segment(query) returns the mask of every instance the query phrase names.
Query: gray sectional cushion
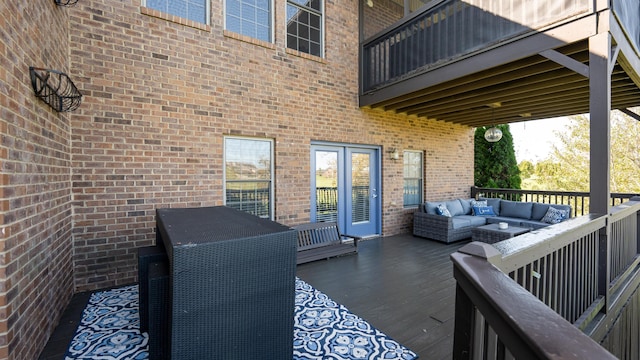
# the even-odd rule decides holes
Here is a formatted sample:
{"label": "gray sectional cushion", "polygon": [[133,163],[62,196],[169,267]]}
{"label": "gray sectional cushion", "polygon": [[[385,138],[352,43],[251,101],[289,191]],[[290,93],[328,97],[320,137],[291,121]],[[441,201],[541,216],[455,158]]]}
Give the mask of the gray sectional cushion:
{"label": "gray sectional cushion", "polygon": [[453,229],[458,229],[471,226],[471,224],[470,220],[467,219],[459,216],[451,218]]}
{"label": "gray sectional cushion", "polygon": [[501,215],[501,204],[502,200],[497,198],[484,198],[480,199],[483,200],[487,201],[487,205],[490,206],[492,206],[494,211],[496,215]]}
{"label": "gray sectional cushion", "polygon": [[531,219],[533,203],[529,202],[520,202],[503,200],[500,204],[500,216],[507,217],[525,219]]}
{"label": "gray sectional cushion", "polygon": [[533,203],[533,205],[531,219],[539,221],[546,213],[549,207],[549,204],[535,203]]}
{"label": "gray sectional cushion", "polygon": [[447,208],[452,216],[463,215],[464,211],[463,207],[458,199],[447,201],[445,203]]}
{"label": "gray sectional cushion", "polygon": [[425,202],[424,209],[426,213],[431,214],[437,214],[436,211],[437,206],[441,204],[444,204],[444,202]]}
{"label": "gray sectional cushion", "polygon": [[485,217],[468,215],[458,215],[460,216],[456,216],[456,218],[461,219],[465,219],[469,221],[471,226],[475,227],[484,225],[488,222],[487,221]]}
{"label": "gray sectional cushion", "polygon": [[471,214],[471,199],[458,199],[462,206],[464,211],[463,215],[467,215]]}

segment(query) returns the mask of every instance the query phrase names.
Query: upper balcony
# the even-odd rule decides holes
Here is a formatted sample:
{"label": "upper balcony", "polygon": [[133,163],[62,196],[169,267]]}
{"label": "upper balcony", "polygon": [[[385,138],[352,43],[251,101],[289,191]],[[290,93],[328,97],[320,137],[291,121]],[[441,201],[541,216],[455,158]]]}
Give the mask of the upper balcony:
{"label": "upper balcony", "polygon": [[635,0],[517,0],[508,2],[489,0],[434,0],[417,9],[411,9],[411,4],[422,2],[415,0],[394,0],[374,1],[362,5],[362,28],[361,67],[360,106],[380,109],[473,126],[480,126],[586,113],[590,113],[590,79],[594,74],[589,64],[593,51],[590,39],[601,33],[610,33],[611,83],[611,109],[624,109],[640,105],[640,62],[639,58],[640,26],[635,19],[640,18],[640,7]]}

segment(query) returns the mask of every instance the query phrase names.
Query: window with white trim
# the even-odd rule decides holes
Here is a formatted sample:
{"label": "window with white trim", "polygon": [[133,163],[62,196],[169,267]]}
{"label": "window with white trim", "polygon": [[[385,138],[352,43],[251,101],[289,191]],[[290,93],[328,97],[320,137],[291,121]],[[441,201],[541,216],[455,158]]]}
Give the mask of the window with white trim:
{"label": "window with white trim", "polygon": [[273,205],[272,197],[273,191],[273,140],[233,137],[225,137],[224,148],[225,205],[264,218],[273,219],[272,211]]}
{"label": "window with white trim", "polygon": [[406,207],[417,206],[422,203],[423,185],[423,153],[420,151],[404,151],[403,155],[404,175],[403,198],[403,205]]}
{"label": "window with white trim", "polygon": [[226,0],[225,15],[225,29],[243,35],[268,42],[272,42],[272,0]]}
{"label": "window with white trim", "polygon": [[322,0],[287,0],[287,7],[286,11],[287,21],[287,46],[288,48],[320,57],[323,57],[323,4]]}
{"label": "window with white trim", "polygon": [[146,0],[144,4],[145,7],[160,11],[169,14],[204,24],[209,24],[208,7],[208,0]]}

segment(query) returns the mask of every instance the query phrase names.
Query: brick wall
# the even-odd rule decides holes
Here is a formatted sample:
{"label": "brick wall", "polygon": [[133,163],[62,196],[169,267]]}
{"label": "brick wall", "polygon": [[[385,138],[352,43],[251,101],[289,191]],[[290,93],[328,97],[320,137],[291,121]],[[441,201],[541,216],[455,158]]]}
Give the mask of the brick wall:
{"label": "brick wall", "polygon": [[[383,234],[389,235],[410,230],[412,209],[402,207],[402,161],[390,161],[383,150],[390,147],[424,150],[426,160],[426,197],[467,196],[473,181],[473,135],[470,128],[358,107],[358,1],[325,1],[326,18],[325,57],[320,59],[286,49],[284,35],[285,12],[276,12],[275,43],[264,43],[223,31],[222,0],[211,2],[211,24],[206,27],[142,8],[139,1],[106,2],[85,0],[71,9],[71,61],[85,97],[84,105],[72,115],[72,181],[75,211],[73,235],[76,289],[83,290],[134,282],[136,278],[135,248],[152,244],[154,239],[155,208],[223,205],[222,151],[225,134],[275,139],[275,220],[288,225],[309,221],[310,175],[310,146],[312,141],[327,141],[382,146],[382,164]],[[284,0],[275,0],[275,9],[285,8]]]}
{"label": "brick wall", "polygon": [[29,76],[29,66],[51,68],[67,72],[73,77],[73,70],[69,68],[68,27],[68,9],[57,7],[53,1],[1,1],[0,6],[0,109],[0,127],[2,138],[0,145],[0,161],[2,165],[0,212],[1,225],[0,240],[1,261],[0,268],[0,359],[24,360],[37,358],[73,293],[71,247],[70,128],[69,115],[57,113],[34,95]]}
{"label": "brick wall", "polygon": [[367,39],[372,36],[392,25],[403,18],[404,14],[404,6],[393,0],[373,0],[373,8],[366,5],[367,0],[362,0],[364,4],[362,8],[363,10],[363,38]]}

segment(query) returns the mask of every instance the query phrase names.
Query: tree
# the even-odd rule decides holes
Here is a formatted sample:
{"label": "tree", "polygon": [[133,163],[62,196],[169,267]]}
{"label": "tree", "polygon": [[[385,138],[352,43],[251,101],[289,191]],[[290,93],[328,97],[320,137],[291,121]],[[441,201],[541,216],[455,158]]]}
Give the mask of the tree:
{"label": "tree", "polygon": [[521,178],[529,178],[534,175],[535,169],[535,167],[533,163],[527,160],[522,160],[518,165],[521,174]]}
{"label": "tree", "polygon": [[[590,128],[589,119],[584,115],[571,117],[571,122],[565,131],[557,132],[560,143],[555,146],[548,159],[536,166],[536,173],[540,176],[539,180],[549,189],[569,191],[589,191],[590,163]],[[618,111],[612,111],[611,116],[611,149],[610,186],[611,192],[640,193],[640,179],[638,175],[640,171],[640,123]],[[544,163],[545,168],[538,169]]]}
{"label": "tree", "polygon": [[487,142],[484,137],[487,127],[480,127],[475,130],[474,150],[474,182],[476,186],[480,187],[514,189],[520,189],[521,183],[520,171],[517,165],[513,143],[513,139],[508,125],[499,125],[498,127],[504,135],[500,141],[493,143]]}

